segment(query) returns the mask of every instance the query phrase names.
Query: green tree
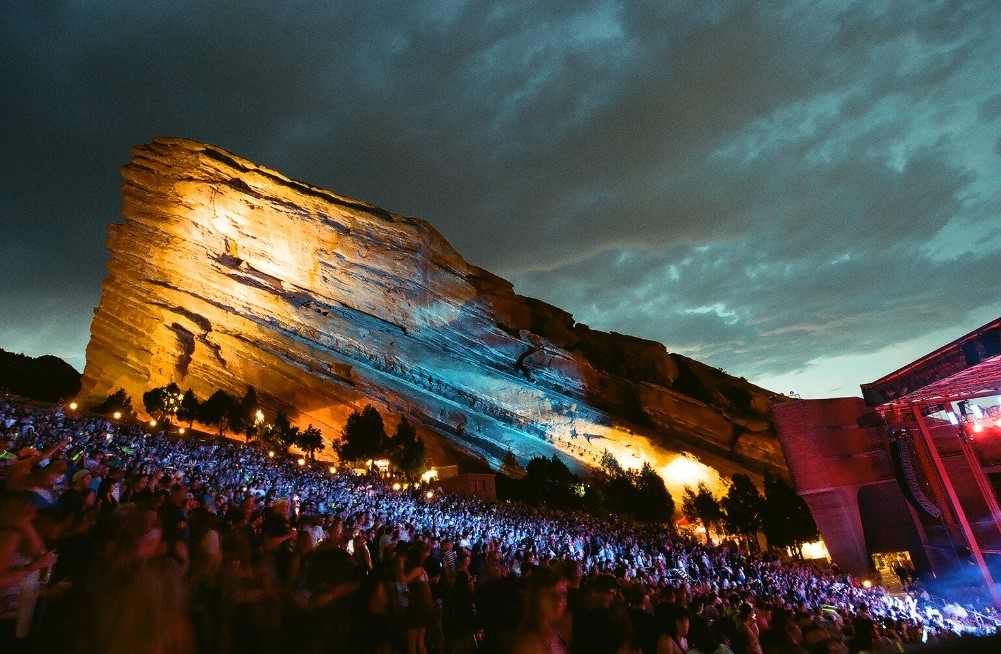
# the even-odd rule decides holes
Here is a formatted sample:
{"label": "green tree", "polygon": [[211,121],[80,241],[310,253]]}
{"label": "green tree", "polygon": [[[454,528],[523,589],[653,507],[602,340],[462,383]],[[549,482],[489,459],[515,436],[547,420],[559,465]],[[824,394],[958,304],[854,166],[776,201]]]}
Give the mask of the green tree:
{"label": "green tree", "polygon": [[342,432],[342,438],[335,448],[340,459],[346,462],[360,462],[381,457],[387,453],[388,443],[381,414],[372,405],[367,405],[360,413],[356,411],[349,415]]}
{"label": "green tree", "polygon": [[148,415],[160,422],[176,414],[180,407],[182,396],[179,388],[176,383],[172,382],[166,386],[152,389],[143,394],[142,399],[144,407]]}
{"label": "green tree", "polygon": [[111,415],[119,411],[123,417],[132,417],[134,413],[131,399],[127,393],[123,388],[119,388],[100,403],[92,408],[92,411],[100,415]]}
{"label": "green tree", "polygon": [[720,504],[723,511],[723,525],[729,533],[737,534],[747,540],[748,549],[756,548],[757,544],[756,536],[761,527],[764,508],[764,499],[754,484],[748,476],[741,473],[735,473],[731,479],[731,484],[725,496],[721,499]]}
{"label": "green tree", "polygon": [[648,462],[644,462],[643,467],[634,477],[636,503],[634,513],[638,520],[646,522],[666,522],[670,520],[674,512],[674,501],[666,487],[664,481]]}
{"label": "green tree", "polygon": [[390,459],[394,466],[404,477],[412,480],[420,476],[427,468],[427,460],[425,443],[422,438],[418,437],[415,429],[406,418],[402,417],[398,425],[394,436],[391,441],[391,448]]}
{"label": "green tree", "polygon": [[813,517],[804,501],[785,480],[766,472],[764,480],[765,493],[762,529],[770,546],[781,548],[793,548],[798,558],[802,559],[802,545],[817,540],[820,535]]}
{"label": "green tree", "polygon": [[190,429],[193,425],[194,420],[198,418],[200,413],[201,403],[195,394],[191,389],[187,389],[182,398],[176,414],[178,419],[183,422],[187,422]]}
{"label": "green tree", "polygon": [[713,495],[705,482],[700,482],[696,490],[692,490],[689,486],[685,486],[683,497],[682,512],[690,520],[700,523],[705,530],[707,544],[712,544],[710,529],[717,525],[723,517],[719,502]]}
{"label": "green tree", "polygon": [[210,425],[216,425],[218,429],[218,437],[221,438],[227,428],[237,402],[235,398],[224,391],[218,390],[202,404],[199,416],[200,421]]}
{"label": "green tree", "polygon": [[315,452],[324,450],[325,446],[321,430],[315,427],[310,423],[307,427],[299,433],[296,445],[306,452],[311,460],[315,461]]}

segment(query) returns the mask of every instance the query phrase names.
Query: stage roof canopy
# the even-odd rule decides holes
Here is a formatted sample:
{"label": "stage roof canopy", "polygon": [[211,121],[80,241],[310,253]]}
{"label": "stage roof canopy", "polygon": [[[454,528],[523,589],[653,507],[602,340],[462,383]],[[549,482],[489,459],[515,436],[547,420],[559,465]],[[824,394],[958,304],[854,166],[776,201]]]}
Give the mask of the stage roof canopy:
{"label": "stage roof canopy", "polygon": [[882,409],[918,404],[933,404],[994,395],[1001,396],[1001,318],[999,318],[872,383],[862,385],[863,396],[869,406]]}

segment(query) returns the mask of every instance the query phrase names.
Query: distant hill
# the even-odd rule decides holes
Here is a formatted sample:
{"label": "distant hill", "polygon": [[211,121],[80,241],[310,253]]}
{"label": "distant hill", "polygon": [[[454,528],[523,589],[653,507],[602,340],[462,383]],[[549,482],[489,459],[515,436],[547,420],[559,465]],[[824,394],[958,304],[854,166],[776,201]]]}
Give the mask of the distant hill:
{"label": "distant hill", "polygon": [[48,354],[36,358],[0,349],[0,388],[10,393],[46,402],[56,402],[61,399],[68,399],[77,395],[81,386],[81,374],[60,358]]}

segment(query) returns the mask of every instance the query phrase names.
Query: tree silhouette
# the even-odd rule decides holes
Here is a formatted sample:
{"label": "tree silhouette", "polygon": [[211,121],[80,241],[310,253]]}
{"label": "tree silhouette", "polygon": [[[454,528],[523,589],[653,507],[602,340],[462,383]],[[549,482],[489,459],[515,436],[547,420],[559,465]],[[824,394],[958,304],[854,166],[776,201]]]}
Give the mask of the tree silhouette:
{"label": "tree silhouette", "polygon": [[423,439],[417,436],[416,430],[404,416],[398,424],[395,434],[391,441],[391,448],[390,459],[396,469],[409,479],[414,479],[422,474],[427,468],[426,448]]}
{"label": "tree silhouette", "polygon": [[700,482],[696,490],[692,490],[689,486],[685,486],[683,497],[683,514],[690,520],[699,522],[705,530],[707,544],[712,544],[710,533],[710,528],[718,524],[722,517],[722,513],[719,502],[713,495],[705,482]]}
{"label": "tree silhouette", "polygon": [[109,415],[119,411],[124,416],[131,417],[134,413],[131,399],[127,393],[123,388],[119,388],[100,403],[92,408],[92,412],[102,415]]}
{"label": "tree silhouette", "polygon": [[526,470],[522,467],[513,451],[509,449],[506,453],[501,466],[499,472],[511,479],[518,480],[523,479],[526,475]]}
{"label": "tree silhouette", "polygon": [[578,508],[582,503],[583,494],[578,491],[583,490],[583,484],[555,454],[551,458],[537,457],[531,459],[526,467],[526,476],[523,482],[526,489],[526,496],[529,501],[536,504],[545,504],[553,508],[570,509]]}
{"label": "tree silhouette", "polygon": [[237,403],[236,399],[224,391],[218,389],[211,397],[202,404],[199,416],[201,422],[211,425],[216,425],[218,429],[218,437],[222,438],[223,434],[228,427],[232,415]]}
{"label": "tree silhouette", "polygon": [[277,437],[277,433],[273,423],[263,423],[255,427],[255,435],[258,440],[274,448],[280,448],[281,446],[280,442]]}
{"label": "tree silhouette", "polygon": [[270,435],[273,440],[286,451],[299,440],[300,432],[298,427],[292,425],[288,417],[283,411],[279,411],[270,426],[271,431]]}
{"label": "tree silhouette", "polygon": [[155,388],[150,390],[143,394],[142,399],[145,410],[152,417],[158,421],[162,421],[177,413],[181,403],[182,396],[179,388],[176,383],[172,382],[166,386]]}
{"label": "tree silhouette", "polygon": [[624,469],[614,456],[606,449],[605,449],[602,456],[599,467],[604,474],[611,478],[625,474]]}
{"label": "tree silhouette", "polygon": [[302,450],[306,452],[311,460],[315,461],[315,452],[324,450],[325,445],[323,440],[322,431],[310,424],[298,434],[298,439],[296,443]]}
{"label": "tree silhouette", "polygon": [[601,500],[599,509],[615,513],[633,515],[637,507],[638,498],[637,493],[636,475],[626,471],[612,454],[605,449],[599,467],[592,484],[598,491],[592,494],[592,498]]}
{"label": "tree silhouette", "polygon": [[247,442],[251,440],[256,433],[259,427],[257,413],[260,407],[255,389],[252,386],[248,388],[243,397],[234,407],[230,417],[230,426],[233,431],[244,434]]}
{"label": "tree silhouette", "polygon": [[802,545],[819,538],[819,533],[815,522],[806,504],[790,485],[782,479],[766,472],[764,480],[765,492],[762,527],[769,544],[774,547],[791,548],[796,552],[798,558],[802,558]]}
{"label": "tree silhouette", "polygon": [[764,499],[749,477],[741,473],[735,473],[731,479],[731,484],[725,496],[719,501],[723,512],[723,524],[728,532],[739,535],[747,540],[748,548],[756,547],[757,541],[756,534],[761,528],[762,516],[764,509]]}
{"label": "tree silhouette", "polygon": [[666,522],[670,520],[674,511],[674,501],[667,489],[663,480],[656,472],[648,462],[645,462],[638,474],[634,476],[636,502],[634,512],[635,517],[640,521],[649,522]]}
{"label": "tree silhouette", "polygon": [[201,404],[197,397],[191,389],[185,390],[176,414],[179,421],[187,422],[190,429],[193,425],[193,421],[198,418],[200,412]]}
{"label": "tree silhouette", "polygon": [[336,450],[340,459],[347,462],[356,462],[374,459],[386,454],[388,443],[381,414],[372,405],[367,405],[361,412],[355,411],[348,418],[343,429],[341,441],[336,445]]}

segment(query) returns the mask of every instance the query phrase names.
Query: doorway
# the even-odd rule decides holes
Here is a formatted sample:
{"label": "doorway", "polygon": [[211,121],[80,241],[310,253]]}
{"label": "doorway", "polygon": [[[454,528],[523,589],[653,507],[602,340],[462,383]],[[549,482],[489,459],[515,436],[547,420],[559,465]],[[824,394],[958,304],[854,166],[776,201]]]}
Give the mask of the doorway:
{"label": "doorway", "polygon": [[879,577],[881,585],[892,593],[902,593],[914,580],[914,565],[909,551],[900,551],[896,552],[887,552],[875,553],[871,555],[874,567]]}

